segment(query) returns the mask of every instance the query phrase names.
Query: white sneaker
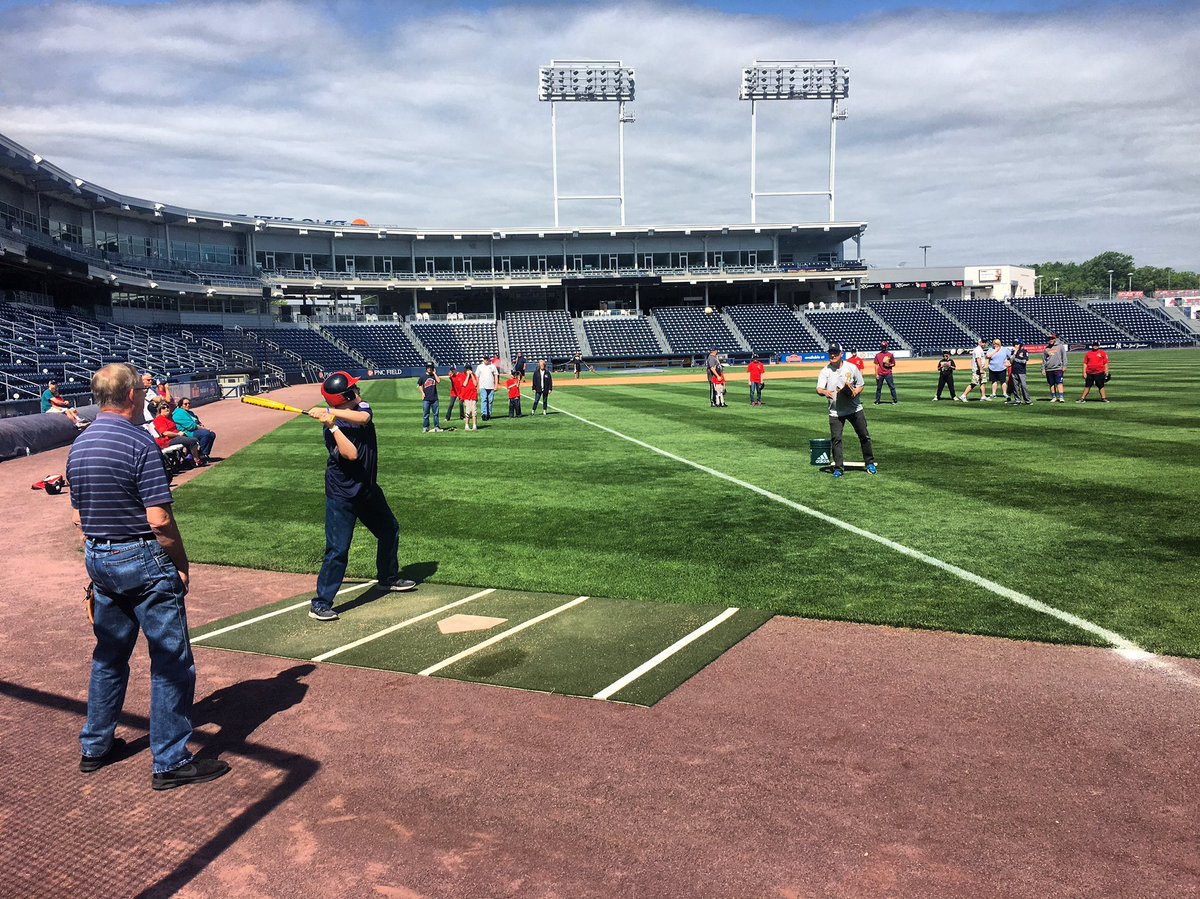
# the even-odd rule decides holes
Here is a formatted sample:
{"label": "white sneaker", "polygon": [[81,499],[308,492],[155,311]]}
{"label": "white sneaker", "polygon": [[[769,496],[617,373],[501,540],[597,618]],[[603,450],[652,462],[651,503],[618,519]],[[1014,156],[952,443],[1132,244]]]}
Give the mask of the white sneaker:
{"label": "white sneaker", "polygon": [[939,401],[940,398],[936,396],[932,398],[932,401]]}

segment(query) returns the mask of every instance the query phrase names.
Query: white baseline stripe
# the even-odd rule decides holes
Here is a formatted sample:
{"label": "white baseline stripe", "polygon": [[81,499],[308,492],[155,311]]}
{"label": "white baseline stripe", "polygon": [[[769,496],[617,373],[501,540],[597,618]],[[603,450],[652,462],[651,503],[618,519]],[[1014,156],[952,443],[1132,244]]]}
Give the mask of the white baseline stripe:
{"label": "white baseline stripe", "polygon": [[988,579],[919,551],[732,476],[664,450],[556,406],[556,410],[591,426],[657,454],[743,488],[778,503],[882,545],[896,552],[930,565],[1020,605],[1057,619],[1099,637],[1130,659],[1147,659],[1152,655],[1127,638],[1090,621],[1032,598]]}
{"label": "white baseline stripe", "polygon": [[357,640],[314,657],[311,661],[318,662],[323,661],[349,650],[365,644],[435,615],[495,592],[495,588],[488,588],[465,598],[447,604],[427,612],[405,620],[373,633]]}
{"label": "white baseline stripe", "polygon": [[588,596],[581,596],[492,637],[453,656],[418,672],[419,676],[428,676],[456,662],[496,643],[506,638],[587,600]]}
{"label": "white baseline stripe", "polygon": [[[190,642],[195,643],[283,614],[287,612],[306,607],[311,604],[311,599],[301,602],[249,619],[191,638]],[[357,583],[338,591],[337,596],[375,584],[377,580],[373,579],[362,583]]]}
{"label": "white baseline stripe", "polygon": [[739,608],[728,608],[716,617],[688,634],[612,684],[595,694],[594,699],[606,699],[660,664],[668,658],[725,621],[737,612]]}

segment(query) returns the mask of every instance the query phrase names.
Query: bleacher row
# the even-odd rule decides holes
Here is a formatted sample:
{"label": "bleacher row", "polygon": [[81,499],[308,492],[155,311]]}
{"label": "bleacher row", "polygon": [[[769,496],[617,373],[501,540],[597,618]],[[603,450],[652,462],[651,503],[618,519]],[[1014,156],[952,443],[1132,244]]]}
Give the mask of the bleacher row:
{"label": "bleacher row", "polygon": [[[646,315],[600,315],[574,320],[564,311],[510,312],[504,319],[509,352],[522,352],[531,365],[539,358],[562,362],[578,353],[597,361],[703,355],[715,347],[720,353],[770,355],[820,353],[833,341],[869,353],[883,340],[923,356],[972,346],[977,338],[1041,344],[1052,331],[1069,343],[1146,343],[1158,346],[1188,346],[1196,341],[1185,327],[1137,302],[1098,302],[1086,307],[1064,297],[1042,296],[1009,303],[991,300],[883,301],[858,309],[793,309],[770,305],[734,305],[717,312],[695,307],[661,307]],[[45,307],[0,303],[0,376],[6,399],[29,399],[39,394],[49,379],[57,380],[64,395],[85,394],[90,373],[106,362],[125,361],[168,378],[194,372],[253,367],[273,372],[288,383],[317,377],[321,371],[370,368],[414,368],[431,358],[441,365],[471,363],[499,354],[500,336],[495,321],[448,320],[377,324],[324,325],[319,328],[225,329],[218,326],[132,326],[68,315]]]}

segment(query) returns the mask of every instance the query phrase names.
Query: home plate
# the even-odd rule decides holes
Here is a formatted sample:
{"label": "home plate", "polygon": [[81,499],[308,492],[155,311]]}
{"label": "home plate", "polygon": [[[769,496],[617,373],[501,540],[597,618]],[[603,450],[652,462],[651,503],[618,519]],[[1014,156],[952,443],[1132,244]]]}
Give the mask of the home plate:
{"label": "home plate", "polygon": [[508,619],[483,616],[460,614],[456,614],[443,619],[438,622],[439,631],[443,634],[459,633],[486,630],[505,623]]}

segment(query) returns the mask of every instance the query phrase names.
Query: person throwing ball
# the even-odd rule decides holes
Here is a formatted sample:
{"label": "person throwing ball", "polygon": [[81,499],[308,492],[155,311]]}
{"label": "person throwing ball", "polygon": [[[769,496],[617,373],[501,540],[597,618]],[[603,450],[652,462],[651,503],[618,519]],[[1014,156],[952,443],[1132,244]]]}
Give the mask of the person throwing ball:
{"label": "person throwing ball", "polygon": [[335,621],[339,616],[332,606],[344,578],[355,525],[360,520],[377,540],[376,576],[380,587],[395,591],[415,590],[415,582],[400,578],[398,560],[399,526],[377,481],[378,453],[372,409],[361,398],[356,385],[359,381],[345,372],[337,372],[324,379],[320,393],[328,406],[315,406],[306,413],[324,425],[324,440],[328,455],[325,479],[326,497],[326,547],[309,616],[320,621]]}
{"label": "person throwing ball", "polygon": [[848,420],[859,438],[867,473],[875,474],[876,468],[872,445],[860,396],[865,384],[862,374],[855,366],[844,363],[841,345],[834,344],[828,349],[829,363],[819,373],[816,392],[829,400],[829,423],[834,464],[833,475],[837,479],[843,476],[843,430]]}

